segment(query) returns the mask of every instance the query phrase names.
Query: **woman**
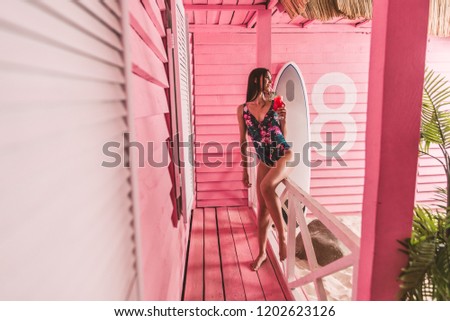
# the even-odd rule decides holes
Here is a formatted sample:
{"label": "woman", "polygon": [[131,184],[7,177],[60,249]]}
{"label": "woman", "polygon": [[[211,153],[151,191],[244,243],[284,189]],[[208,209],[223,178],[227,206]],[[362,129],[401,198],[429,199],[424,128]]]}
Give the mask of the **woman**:
{"label": "woman", "polygon": [[289,175],[293,168],[286,165],[293,159],[293,153],[285,139],[287,133],[286,122],[286,110],[283,106],[274,112],[272,96],[272,77],[270,71],[264,68],[257,68],[251,72],[248,79],[246,103],[238,107],[237,116],[239,124],[242,161],[244,168],[243,181],[247,188],[251,186],[248,175],[249,159],[247,152],[247,134],[251,137],[258,157],[260,161],[257,170],[257,184],[256,188],[258,201],[258,231],[259,255],[251,265],[254,271],[258,270],[267,258],[266,249],[270,218],[274,223],[278,234],[279,244],[279,257],[282,262],[286,257],[286,239],[282,219],[281,202],[275,191],[278,184]]}

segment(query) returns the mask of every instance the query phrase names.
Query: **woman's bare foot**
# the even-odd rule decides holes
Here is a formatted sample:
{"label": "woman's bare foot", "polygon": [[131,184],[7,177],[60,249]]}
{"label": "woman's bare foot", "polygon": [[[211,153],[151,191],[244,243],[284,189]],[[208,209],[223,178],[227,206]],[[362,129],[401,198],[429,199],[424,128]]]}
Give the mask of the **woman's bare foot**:
{"label": "woman's bare foot", "polygon": [[267,255],[265,254],[266,253],[258,255],[258,256],[255,261],[251,264],[251,268],[253,271],[257,271],[266,260],[267,259]]}
{"label": "woman's bare foot", "polygon": [[286,242],[284,240],[280,240],[279,243],[279,253],[280,261],[284,261],[287,257],[287,249]]}

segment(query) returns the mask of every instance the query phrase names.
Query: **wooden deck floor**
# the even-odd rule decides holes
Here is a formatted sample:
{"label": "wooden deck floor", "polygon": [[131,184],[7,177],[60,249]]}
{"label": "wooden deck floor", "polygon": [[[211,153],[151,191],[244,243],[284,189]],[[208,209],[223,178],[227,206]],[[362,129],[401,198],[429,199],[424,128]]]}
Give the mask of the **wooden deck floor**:
{"label": "wooden deck floor", "polygon": [[278,270],[271,251],[269,251],[269,258],[257,272],[250,270],[250,264],[258,253],[257,230],[251,209],[244,207],[221,207],[217,208],[203,208],[195,209],[192,218],[188,256],[183,295],[183,300],[199,301],[204,300],[208,301],[257,300],[283,301],[292,299],[290,292],[287,288]]}

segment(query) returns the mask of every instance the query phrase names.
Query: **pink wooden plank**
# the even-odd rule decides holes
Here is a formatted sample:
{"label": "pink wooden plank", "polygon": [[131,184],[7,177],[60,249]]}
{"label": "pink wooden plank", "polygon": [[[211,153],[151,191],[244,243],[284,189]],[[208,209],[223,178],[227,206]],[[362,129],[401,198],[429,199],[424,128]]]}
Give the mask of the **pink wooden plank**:
{"label": "pink wooden plank", "polygon": [[233,190],[244,189],[244,186],[242,181],[241,180],[239,181],[215,182],[208,182],[202,183],[204,182],[199,182],[197,185],[197,191],[221,190]]}
{"label": "pink wooden plank", "polygon": [[[219,25],[229,25],[233,16],[234,12],[232,11],[226,10],[228,11],[221,11],[220,14],[218,22]],[[235,0],[224,0],[221,2],[225,5],[233,5],[237,3]]]}
{"label": "pink wooden plank", "polygon": [[197,181],[198,183],[205,182],[218,182],[238,180],[242,178],[242,173],[240,172],[234,172],[230,173],[224,172],[218,172],[216,173],[197,173]]}
{"label": "pink wooden plank", "polygon": [[239,269],[239,265],[231,230],[228,215],[226,208],[222,207],[217,209],[217,213],[218,231],[219,235],[222,264],[223,279],[225,292],[225,297],[227,301],[240,301],[246,299],[241,274]]}
{"label": "pink wooden plank", "polygon": [[248,202],[247,198],[243,199],[234,199],[214,200],[197,200],[197,206],[200,207],[207,207],[228,206],[244,206],[248,204]]}
{"label": "pink wooden plank", "polygon": [[[253,12],[244,11],[240,10],[238,10],[234,12],[231,22],[232,25],[239,25],[244,23]],[[254,1],[252,0],[239,0],[238,3],[240,5],[252,5]]]}
{"label": "pink wooden plank", "polygon": [[[434,183],[422,183],[416,188],[417,192],[432,192],[432,193],[436,191],[437,187],[445,187],[445,182],[440,183],[436,182],[432,182]],[[430,199],[434,199],[436,198],[435,196]]]}
{"label": "pink wooden plank", "polygon": [[138,129],[137,134],[137,139],[146,147],[148,146],[148,142],[152,142],[154,146],[162,146],[163,142],[165,142],[169,135],[168,129],[164,120],[164,115],[160,114],[157,114],[152,116],[143,118],[136,119],[135,122]]}
{"label": "pink wooden plank", "polygon": [[192,228],[190,238],[189,256],[187,265],[184,296],[184,301],[199,301],[204,300],[204,272],[203,268],[204,248],[203,236],[204,220],[204,210],[198,208],[194,210],[192,217]]}
{"label": "pink wooden plank", "polygon": [[219,253],[219,245],[216,220],[216,211],[212,208],[206,208],[204,211],[204,251],[205,255],[204,259],[205,289],[205,295],[204,297],[205,301],[219,301],[224,300],[224,293],[222,283],[222,275],[220,258]]}
{"label": "pink wooden plank", "polygon": [[341,195],[358,196],[362,195],[363,191],[363,185],[359,186],[343,187],[336,188],[336,186],[331,186],[316,188],[312,188],[310,194],[315,198],[319,196],[325,196],[323,195],[334,196]]}
{"label": "pink wooden plank", "polygon": [[[224,93],[236,95],[242,94],[242,92],[246,90],[246,82],[243,84],[225,84],[219,81],[210,80],[210,82],[206,84],[201,84],[197,83],[196,90],[196,95],[223,95]],[[342,88],[338,84],[334,84],[329,86],[326,91],[326,95],[335,94],[341,94],[344,92]],[[368,87],[367,81],[366,83],[355,83],[356,93],[367,93]],[[316,79],[306,83],[307,88],[312,88],[316,84],[318,77],[313,77],[317,79]],[[347,90],[346,94],[355,93],[355,91],[351,91]],[[328,99],[326,99],[327,106],[329,102]],[[338,104],[341,105],[343,100]]]}
{"label": "pink wooden plank", "polygon": [[241,172],[242,168],[238,166],[236,166],[232,163],[223,163],[216,167],[213,167],[209,164],[204,164],[200,163],[195,166],[197,166],[196,171],[198,173],[202,172],[207,173],[231,172]]}
{"label": "pink wooden plank", "polygon": [[166,35],[164,26],[160,10],[157,5],[157,2],[154,0],[142,0],[142,4],[143,4],[148,15],[152,21],[159,33],[162,38]]}
{"label": "pink wooden plank", "polygon": [[[215,25],[218,24],[220,17],[220,12],[226,11],[224,10],[220,10],[220,7],[218,7],[219,10],[208,10],[207,13],[207,24],[211,24]],[[208,3],[208,5],[220,5],[222,4],[222,0],[209,0]]]}
{"label": "pink wooden plank", "polygon": [[130,32],[131,52],[131,57],[133,64],[133,72],[148,80],[157,84],[164,88],[168,88],[168,81],[164,65],[157,57],[144,43],[136,32]]}
{"label": "pink wooden plank", "polygon": [[[361,151],[356,151],[350,150],[345,153],[345,160],[363,160],[365,157],[365,153]],[[311,158],[312,160],[319,159],[323,159],[323,156],[319,155],[317,155],[317,153],[314,148],[311,152]]]}
{"label": "pink wooden plank", "polygon": [[[238,125],[215,125],[217,126],[209,125],[202,125],[204,126],[197,127],[196,130],[196,134],[212,134],[228,132],[229,133],[238,133],[239,129]],[[198,112],[198,108],[197,107],[196,112]]]}
{"label": "pink wooden plank", "polygon": [[218,154],[218,153],[222,154],[239,153],[235,150],[239,148],[239,142],[218,143],[210,142],[212,143],[205,142],[207,143],[201,143],[199,141],[197,145],[196,143],[196,153],[199,154]]}
{"label": "pink wooden plank", "polygon": [[354,204],[358,204],[362,203],[362,199],[363,195],[361,194],[357,195],[354,194],[350,195],[315,195],[315,200],[321,204],[324,204],[324,208],[330,205],[335,205]]}
{"label": "pink wooden plank", "polygon": [[425,167],[419,167],[418,171],[418,175],[421,176],[425,176],[438,175],[443,174],[443,169],[442,167],[438,165],[439,166]]}
{"label": "pink wooden plank", "polygon": [[321,170],[315,170],[311,172],[311,174],[312,178],[316,178],[320,177],[322,178],[335,177],[340,176],[341,178],[358,177],[363,177],[364,175],[364,169],[353,169],[343,168],[341,169],[333,169],[325,171]]}
{"label": "pink wooden plank", "polygon": [[[197,115],[196,120],[196,125],[211,124],[221,124],[232,125],[237,123],[236,115],[229,115],[209,116]],[[198,100],[201,97],[197,97]]]}
{"label": "pink wooden plank", "polygon": [[251,251],[251,247],[248,240],[241,221],[239,217],[239,213],[237,208],[228,207],[227,210],[234,242],[239,263],[239,267],[245,290],[246,300],[251,301],[260,300],[265,300],[264,294],[258,274],[250,269],[250,265],[253,260],[253,257]]}
{"label": "pink wooden plank", "polygon": [[[202,144],[211,143],[211,142],[216,143],[224,144],[234,142],[239,142],[239,135],[237,134],[233,134],[223,133],[225,134],[217,135],[196,135],[196,141]],[[202,124],[205,120],[204,116],[199,116],[197,117],[201,119],[200,122],[197,118],[197,124]],[[216,149],[212,147],[210,150],[214,152],[215,150]],[[207,116],[206,116],[210,119],[214,117],[216,116],[211,117]],[[234,116],[235,122],[236,120],[236,116]],[[220,121],[217,118],[216,119],[216,121]],[[223,116],[221,117],[225,117],[227,116]],[[240,147],[235,147],[238,148]]]}
{"label": "pink wooden plank", "polygon": [[327,63],[333,64],[340,63],[368,63],[369,57],[369,53],[354,53],[350,52],[345,54],[346,55],[338,54],[342,52],[340,51],[332,53],[334,52],[316,54],[310,53],[288,53],[290,54],[282,53],[273,53],[273,61],[282,61],[287,55],[289,60],[300,61],[307,62],[312,64]]}
{"label": "pink wooden plank", "polygon": [[195,63],[196,75],[230,75],[239,74],[237,75],[248,74],[254,68],[256,68],[256,62],[251,66],[244,64],[234,63],[236,64],[228,64],[225,70],[222,65],[205,65],[197,64],[197,60],[193,63]]}
{"label": "pink wooden plank", "polygon": [[[266,300],[271,301],[282,301],[286,300],[282,289],[279,283],[272,265],[269,261],[260,267],[260,268],[257,272]],[[233,212],[229,212],[231,220],[233,218],[240,223],[247,238],[253,260],[255,259],[259,252],[258,245],[257,228],[254,220],[250,216],[250,214],[247,209],[241,207]]]}
{"label": "pink wooden plank", "polygon": [[363,177],[353,178],[342,178],[332,177],[330,178],[319,178],[311,181],[311,188],[318,187],[316,188],[334,186],[336,187],[351,186],[358,186],[362,184],[364,184],[364,179]]}
{"label": "pink wooden plank", "polygon": [[444,175],[440,174],[438,175],[422,176],[417,178],[417,180],[419,184],[426,183],[442,183],[446,181],[446,179]]}
{"label": "pink wooden plank", "polygon": [[163,88],[140,77],[134,74],[131,78],[134,103],[135,108],[134,115],[136,118],[141,117],[157,114],[163,114],[168,112],[168,105],[166,96],[165,92]]}
{"label": "pink wooden plank", "polygon": [[142,10],[140,5],[139,7],[135,9],[136,13],[130,13],[130,24],[133,28],[139,35],[145,43],[155,54],[161,61],[165,63],[168,61],[166,52],[164,46],[162,42],[161,37],[154,26],[151,21],[148,21],[147,16],[140,10]]}
{"label": "pink wooden plank", "polygon": [[163,11],[166,10],[165,1],[163,0],[154,0],[157,2],[158,6],[162,12]]}
{"label": "pink wooden plank", "polygon": [[215,52],[219,52],[225,54],[247,53],[255,55],[256,45],[254,44],[236,44],[232,46],[228,46],[223,44],[213,44],[215,43],[207,44],[197,44],[197,41],[194,48],[194,52],[196,56],[200,56],[204,54],[210,54]]}
{"label": "pink wooden plank", "polygon": [[223,199],[242,198],[246,198],[247,196],[247,190],[237,190],[235,191],[227,190],[225,191],[218,191],[202,192],[204,191],[197,192],[197,199],[200,200],[204,200]]}
{"label": "pink wooden plank", "polygon": [[[202,25],[208,24],[207,23],[207,12],[205,11],[198,11],[198,10],[193,12],[194,14],[194,20],[195,24]],[[200,5],[205,5],[209,2],[206,0],[193,0],[193,4]]]}
{"label": "pink wooden plank", "polygon": [[325,207],[326,207],[329,212],[336,215],[349,214],[356,214],[360,215],[362,212],[362,204],[360,203],[354,204],[341,204],[337,205],[321,204]]}

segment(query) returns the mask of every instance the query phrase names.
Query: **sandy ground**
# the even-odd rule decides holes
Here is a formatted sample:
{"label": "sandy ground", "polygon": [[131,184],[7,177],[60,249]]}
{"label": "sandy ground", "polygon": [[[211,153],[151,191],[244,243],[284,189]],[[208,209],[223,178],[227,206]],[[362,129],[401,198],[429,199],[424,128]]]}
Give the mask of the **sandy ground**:
{"label": "sandy ground", "polygon": [[[324,278],[323,281],[327,296],[329,301],[336,301],[351,300],[352,286],[352,280],[353,266],[340,271]],[[357,235],[360,236],[361,226],[361,216],[343,216],[338,218]],[[305,275],[309,272],[307,261],[303,260],[297,259],[296,264],[296,270],[295,272],[297,278]],[[310,283],[303,287],[303,290],[310,300],[318,300],[315,292],[313,283]],[[341,243],[344,254],[350,252]]]}

